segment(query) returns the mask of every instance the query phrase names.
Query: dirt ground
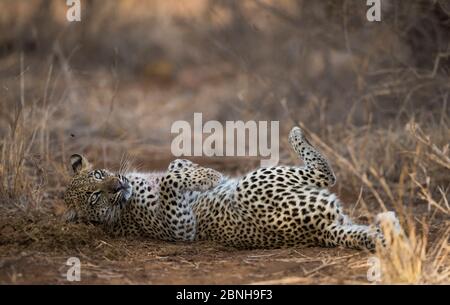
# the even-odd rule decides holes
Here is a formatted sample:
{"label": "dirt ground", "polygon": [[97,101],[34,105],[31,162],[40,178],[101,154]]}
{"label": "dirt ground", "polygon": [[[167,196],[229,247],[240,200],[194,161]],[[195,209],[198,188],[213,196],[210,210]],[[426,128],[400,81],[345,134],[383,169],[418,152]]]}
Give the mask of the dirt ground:
{"label": "dirt ground", "polygon": [[[208,242],[198,242],[176,243],[135,238],[110,238],[100,228],[85,224],[67,224],[61,220],[61,214],[64,208],[61,202],[55,204],[55,208],[39,211],[2,210],[0,221],[0,234],[2,238],[0,244],[0,283],[29,284],[41,284],[46,283],[69,284],[66,278],[68,267],[65,262],[71,257],[78,257],[81,262],[81,284],[240,284],[263,283],[367,283],[366,275],[368,267],[367,258],[372,254],[344,249],[328,249],[312,248],[304,249],[250,250],[246,251],[230,249]],[[233,171],[242,166],[244,162],[228,163],[229,171]],[[157,168],[167,160],[155,157],[158,163],[149,162],[150,167]],[[208,165],[217,168],[223,166],[223,162],[210,160]]]}
{"label": "dirt ground", "polygon": [[[360,251],[337,248],[333,249],[315,248],[299,248],[264,250],[239,250],[227,248],[210,242],[183,242],[177,243],[137,238],[112,238],[95,225],[66,223],[60,218],[64,207],[62,202],[55,202],[53,207],[37,211],[22,211],[15,208],[1,210],[0,227],[0,284],[74,284],[66,279],[66,275],[69,268],[66,263],[70,257],[78,257],[81,263],[81,284],[325,284],[372,284],[366,278],[370,266],[367,260],[375,255],[366,251]],[[238,159],[227,163],[217,159],[193,159],[197,162],[228,172],[234,172],[241,168],[250,167],[255,164],[254,160]],[[160,168],[170,161],[164,156],[159,156],[155,153],[153,157],[156,162],[146,161],[150,168]],[[431,241],[439,236],[439,224],[441,220],[437,219],[430,231]]]}
{"label": "dirt ground", "polygon": [[[368,268],[367,259],[372,254],[344,249],[299,248],[271,250],[250,250],[246,251],[229,249],[207,242],[177,243],[131,238],[110,238],[97,228],[87,225],[62,223],[54,216],[37,215],[20,218],[13,216],[2,218],[0,226],[1,234],[5,237],[0,246],[0,283],[27,284],[42,284],[46,283],[69,284],[66,278],[66,273],[69,268],[66,264],[67,258],[75,256],[81,260],[81,284],[218,284],[285,283],[290,284],[313,283],[368,283],[366,276]],[[20,231],[15,228],[20,227]]]}
{"label": "dirt ground", "polygon": [[134,240],[98,238],[97,242],[92,241],[89,246],[73,246],[71,251],[41,251],[25,250],[17,253],[13,252],[2,258],[0,281],[4,283],[25,284],[49,283],[68,284],[65,273],[69,267],[65,265],[66,260],[74,254],[81,259],[81,284],[100,284],[280,284],[325,283],[366,283],[367,255],[353,251],[343,250],[297,249],[251,251],[232,251],[208,243],[182,244],[172,244],[158,241]]}
{"label": "dirt ground", "polygon": [[[366,252],[345,249],[299,248],[267,250],[234,250],[207,242],[175,243],[135,238],[112,238],[107,236],[98,228],[88,225],[62,223],[56,216],[32,215],[20,217],[13,215],[1,219],[0,234],[4,236],[0,245],[0,284],[73,284],[66,279],[66,274],[69,268],[65,263],[69,257],[78,257],[81,262],[81,284],[323,284],[371,284],[367,279],[367,273],[370,267],[367,260],[374,255]],[[15,228],[20,227],[20,231]]]}

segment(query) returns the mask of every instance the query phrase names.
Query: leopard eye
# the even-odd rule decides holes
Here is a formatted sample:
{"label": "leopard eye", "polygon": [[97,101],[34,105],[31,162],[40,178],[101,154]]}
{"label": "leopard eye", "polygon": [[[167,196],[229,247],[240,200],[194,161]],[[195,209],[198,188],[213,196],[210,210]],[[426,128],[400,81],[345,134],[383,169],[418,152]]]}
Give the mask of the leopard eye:
{"label": "leopard eye", "polygon": [[100,180],[104,179],[102,178],[104,177],[102,172],[98,170],[94,171],[93,175],[95,179]]}
{"label": "leopard eye", "polygon": [[89,203],[92,205],[96,204],[99,198],[100,198],[101,192],[100,191],[96,192],[92,193],[92,194],[89,198]]}

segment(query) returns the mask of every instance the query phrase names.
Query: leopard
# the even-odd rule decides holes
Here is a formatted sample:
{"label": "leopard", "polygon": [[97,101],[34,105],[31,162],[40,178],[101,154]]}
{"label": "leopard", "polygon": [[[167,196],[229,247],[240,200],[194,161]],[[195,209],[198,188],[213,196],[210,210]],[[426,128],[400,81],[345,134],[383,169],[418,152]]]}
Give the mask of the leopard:
{"label": "leopard", "polygon": [[388,219],[398,222],[394,212],[379,213],[371,225],[355,224],[343,210],[343,205],[337,195],[329,190],[336,182],[336,177],[328,159],[312,145],[300,127],[293,127],[289,133],[288,142],[304,165],[300,166],[281,165],[258,168],[242,176],[230,177],[210,168],[204,167],[186,159],[177,159],[171,162],[166,171],[144,172],[135,171],[119,172],[96,168],[81,154],[71,155],[70,162],[74,173],[64,195],[66,207],[65,220],[87,222],[102,226],[106,231],[115,236],[136,236],[173,242],[208,240],[226,246],[241,249],[266,249],[292,247],[338,247],[374,251],[378,246],[385,247],[385,240],[380,225],[381,221]]}

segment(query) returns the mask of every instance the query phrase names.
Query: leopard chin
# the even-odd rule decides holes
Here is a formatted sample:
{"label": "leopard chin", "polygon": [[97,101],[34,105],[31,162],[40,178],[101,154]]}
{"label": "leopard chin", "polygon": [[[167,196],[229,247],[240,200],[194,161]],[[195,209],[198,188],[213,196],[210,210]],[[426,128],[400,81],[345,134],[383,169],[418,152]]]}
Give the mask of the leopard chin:
{"label": "leopard chin", "polygon": [[122,213],[133,194],[132,187],[128,184],[126,187],[119,191],[115,194],[116,198],[115,203],[110,206],[105,215],[105,221],[104,223],[107,228],[111,228],[121,219]]}
{"label": "leopard chin", "polygon": [[122,191],[123,200],[126,202],[132,197],[133,191],[131,185],[127,184],[129,185]]}
{"label": "leopard chin", "polygon": [[123,209],[122,206],[124,204],[118,204],[120,205],[115,205],[109,208],[105,215],[104,222],[106,229],[112,229],[116,223],[120,221]]}

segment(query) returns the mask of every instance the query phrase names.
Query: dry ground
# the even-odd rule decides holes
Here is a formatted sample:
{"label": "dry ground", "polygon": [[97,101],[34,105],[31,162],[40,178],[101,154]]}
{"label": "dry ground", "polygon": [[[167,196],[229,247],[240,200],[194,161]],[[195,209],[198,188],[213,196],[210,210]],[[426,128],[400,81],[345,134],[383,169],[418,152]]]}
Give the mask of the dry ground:
{"label": "dry ground", "polygon": [[[370,223],[375,215],[385,209],[396,211],[405,230],[405,236],[392,238],[390,251],[375,253],[381,262],[383,283],[450,283],[449,239],[450,235],[450,81],[450,8],[447,1],[384,1],[383,21],[375,24],[366,22],[366,2],[357,0],[279,1],[163,0],[83,1],[87,6],[82,23],[68,24],[64,17],[64,3],[60,1],[1,0],[0,9],[0,283],[65,283],[66,260],[75,255],[82,262],[82,283],[150,283],[154,284],[261,283],[367,283],[368,258],[375,254],[341,249],[297,249],[238,251],[207,243],[172,243],[137,239],[111,238],[91,225],[62,223],[64,189],[71,176],[67,158],[73,153],[84,153],[99,166],[117,169],[125,155],[139,170],[163,170],[172,159],[170,126],[176,120],[192,121],[194,112],[202,112],[204,120],[256,120],[280,121],[280,162],[287,164],[299,163],[287,144],[286,136],[292,125],[303,124],[311,140],[330,160],[339,181],[333,189],[343,201],[346,210],[357,222]],[[232,175],[241,174],[259,165],[257,159],[201,158],[194,161]]]}
{"label": "dry ground", "polygon": [[[266,250],[241,250],[231,249],[208,242],[199,242],[175,243],[137,238],[112,238],[93,225],[65,223],[61,218],[64,207],[59,199],[49,208],[37,211],[24,211],[14,208],[1,210],[0,227],[0,283],[25,284],[70,284],[65,277],[68,269],[66,262],[69,257],[78,257],[82,264],[81,283],[86,284],[322,284],[371,284],[367,279],[367,272],[371,266],[367,259],[374,257],[373,253],[345,249],[301,248]],[[213,158],[209,160],[193,159],[203,164],[226,172],[233,172],[239,168],[252,167],[256,160],[222,160]],[[438,216],[430,227],[429,238],[430,245],[435,243],[443,233],[440,227],[445,219]],[[151,169],[163,167],[170,161],[165,154],[154,158],[158,161],[148,163]],[[420,211],[416,210],[416,217],[426,216],[428,213],[425,207]],[[450,263],[447,256],[444,267]],[[367,221],[363,216],[358,221]]]}

